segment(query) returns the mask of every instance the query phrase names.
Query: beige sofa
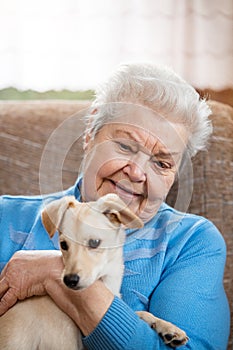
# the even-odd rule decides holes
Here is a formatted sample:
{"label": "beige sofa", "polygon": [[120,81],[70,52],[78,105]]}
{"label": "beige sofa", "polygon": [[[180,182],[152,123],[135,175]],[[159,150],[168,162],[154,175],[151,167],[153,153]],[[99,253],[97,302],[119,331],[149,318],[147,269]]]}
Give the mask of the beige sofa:
{"label": "beige sofa", "polygon": [[[44,101],[8,102],[0,102],[1,143],[0,156],[0,194],[35,194],[59,191],[73,184],[80,171],[80,161],[82,157],[82,140],[84,125],[83,119],[90,102],[66,101]],[[233,311],[233,192],[233,107],[214,101],[209,102],[213,112],[214,133],[210,143],[208,152],[202,152],[193,160],[193,168],[186,169],[185,173],[174,186],[168,198],[168,203],[180,209],[203,215],[213,221],[221,231],[226,241],[228,249],[227,263],[224,280],[232,311]],[[229,350],[232,343],[232,337],[229,344]]]}

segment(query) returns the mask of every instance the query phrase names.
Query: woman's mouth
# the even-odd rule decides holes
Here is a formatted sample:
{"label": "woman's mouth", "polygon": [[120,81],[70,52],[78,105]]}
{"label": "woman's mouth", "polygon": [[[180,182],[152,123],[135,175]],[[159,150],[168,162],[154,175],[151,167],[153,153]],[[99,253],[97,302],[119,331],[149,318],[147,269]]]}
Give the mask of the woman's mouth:
{"label": "woman's mouth", "polygon": [[143,193],[141,193],[137,192],[132,189],[128,187],[125,187],[120,181],[116,182],[111,179],[108,179],[108,180],[114,188],[114,192],[116,192],[120,197],[135,198],[142,197],[142,196],[144,197]]}

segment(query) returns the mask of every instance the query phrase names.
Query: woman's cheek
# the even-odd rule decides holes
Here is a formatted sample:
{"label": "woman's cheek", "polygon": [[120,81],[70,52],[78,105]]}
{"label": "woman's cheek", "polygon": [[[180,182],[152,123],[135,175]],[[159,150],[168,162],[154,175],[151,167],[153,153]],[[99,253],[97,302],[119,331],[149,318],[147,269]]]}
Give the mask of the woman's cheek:
{"label": "woman's cheek", "polygon": [[175,178],[175,173],[171,173],[168,177],[165,177],[165,179],[166,193],[167,195],[174,182]]}
{"label": "woman's cheek", "polygon": [[82,188],[83,186],[82,196],[86,201],[91,200],[96,200],[99,196],[104,195],[106,191],[105,187],[106,178],[110,178],[112,175],[117,173],[124,166],[125,162],[124,160],[120,160],[116,158],[112,158],[112,153],[109,159],[106,160],[106,152],[104,156],[104,160],[102,159],[102,155],[97,152],[93,152],[92,154],[88,154],[84,160],[83,165],[83,175],[84,173],[83,183]]}
{"label": "woman's cheek", "polygon": [[147,178],[148,196],[149,201],[158,200],[159,200],[163,201],[166,197],[174,181],[175,176],[172,172],[170,175],[165,176],[157,174],[154,174],[150,176],[148,174]]}

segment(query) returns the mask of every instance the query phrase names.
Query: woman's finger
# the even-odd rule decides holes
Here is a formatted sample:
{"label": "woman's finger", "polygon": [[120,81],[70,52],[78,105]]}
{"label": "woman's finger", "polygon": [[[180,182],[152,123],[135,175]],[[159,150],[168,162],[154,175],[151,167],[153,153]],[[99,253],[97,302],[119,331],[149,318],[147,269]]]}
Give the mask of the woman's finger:
{"label": "woman's finger", "polygon": [[12,289],[10,289],[12,288],[8,289],[6,293],[5,293],[1,299],[0,304],[0,316],[1,316],[17,302],[17,298]]}
{"label": "woman's finger", "polygon": [[5,294],[9,287],[9,285],[6,279],[3,277],[0,281],[0,300],[4,294]]}

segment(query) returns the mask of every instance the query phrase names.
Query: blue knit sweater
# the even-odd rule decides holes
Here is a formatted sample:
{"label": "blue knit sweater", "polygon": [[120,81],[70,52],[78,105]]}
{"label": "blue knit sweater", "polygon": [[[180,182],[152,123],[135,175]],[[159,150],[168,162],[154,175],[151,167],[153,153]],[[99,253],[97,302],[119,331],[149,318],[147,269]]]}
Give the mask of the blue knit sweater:
{"label": "blue knit sweater", "polygon": [[[173,323],[185,330],[190,340],[182,349],[205,350],[210,349],[223,350],[227,348],[229,332],[229,308],[223,286],[223,277],[226,254],[225,243],[217,228],[209,221],[201,217],[176,211],[167,205],[162,204],[156,216],[141,229],[136,231],[128,230],[124,250],[125,269],[121,292],[122,299],[116,297],[102,320],[93,332],[82,340],[87,349],[114,350],[138,350],[167,349],[160,337],[143,321],[138,318],[134,311],[139,310],[148,310],[157,316]],[[45,201],[51,201],[65,195],[75,195],[79,201],[80,195],[77,184],[64,192],[41,197],[3,196],[0,200],[0,271],[17,250],[58,249],[58,235],[50,239],[42,224],[40,214]]]}

